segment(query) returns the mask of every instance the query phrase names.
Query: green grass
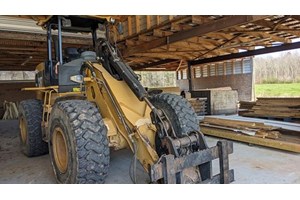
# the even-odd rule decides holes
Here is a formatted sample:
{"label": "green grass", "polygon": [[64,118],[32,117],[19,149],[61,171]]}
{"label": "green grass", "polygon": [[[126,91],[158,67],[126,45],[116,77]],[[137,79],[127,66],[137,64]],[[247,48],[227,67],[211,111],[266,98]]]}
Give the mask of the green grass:
{"label": "green grass", "polygon": [[300,83],[282,83],[280,84],[256,84],[255,87],[255,91],[256,97],[296,97],[294,96],[300,97]]}

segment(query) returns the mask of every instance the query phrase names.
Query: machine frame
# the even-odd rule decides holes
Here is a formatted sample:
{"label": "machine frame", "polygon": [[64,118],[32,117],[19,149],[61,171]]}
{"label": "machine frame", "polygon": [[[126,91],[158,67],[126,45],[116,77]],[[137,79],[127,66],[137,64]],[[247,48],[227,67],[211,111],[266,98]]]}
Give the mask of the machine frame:
{"label": "machine frame", "polygon": [[[187,168],[199,167],[201,176],[197,182],[204,183],[231,183],[234,179],[234,175],[233,170],[229,170],[229,166],[228,155],[233,152],[233,147],[232,142],[224,141],[219,141],[216,147],[208,148],[203,135],[200,131],[196,130],[185,136],[180,136],[175,134],[171,121],[164,111],[155,107],[151,101],[151,97],[139,82],[137,77],[131,69],[118,55],[117,49],[110,43],[109,38],[98,40],[97,35],[96,19],[90,19],[92,26],[88,30],[84,27],[80,30],[76,27],[63,27],[64,22],[69,26],[68,21],[73,22],[77,17],[70,18],[62,16],[53,16],[43,23],[47,31],[47,47],[48,61],[37,66],[37,83],[38,87],[32,88],[24,88],[23,91],[35,91],[37,94],[37,98],[43,102],[42,122],[41,124],[43,140],[49,142],[51,134],[49,125],[53,106],[59,102],[70,100],[83,100],[91,102],[96,106],[100,113],[107,128],[107,136],[109,143],[109,147],[117,150],[125,148],[130,148],[134,154],[134,158],[140,161],[145,170],[149,173],[150,181],[155,182],[163,180],[162,183],[185,183],[183,176]],[[62,69],[69,63],[64,63],[63,57],[62,40],[62,33],[63,29],[70,31],[92,32],[93,47],[97,52],[97,57],[90,59],[82,58],[79,73],[75,70],[73,74],[64,75]],[[58,79],[56,76],[53,62],[52,49],[52,42],[53,38],[52,33],[53,28],[57,29],[58,35],[55,47],[55,58],[58,62]],[[220,167],[220,174],[212,177],[211,161],[219,158]],[[168,154],[159,155],[156,148],[156,137],[160,139],[162,144],[167,150]],[[183,156],[180,150],[182,148],[193,148],[195,151]],[[110,25],[104,17],[97,21],[103,25],[108,29]],[[110,63],[110,66],[105,66],[106,61]],[[39,78],[43,80],[41,85]],[[66,90],[61,88],[68,86]],[[85,18],[83,19],[89,21],[89,19]],[[67,85],[61,85],[62,82]]]}

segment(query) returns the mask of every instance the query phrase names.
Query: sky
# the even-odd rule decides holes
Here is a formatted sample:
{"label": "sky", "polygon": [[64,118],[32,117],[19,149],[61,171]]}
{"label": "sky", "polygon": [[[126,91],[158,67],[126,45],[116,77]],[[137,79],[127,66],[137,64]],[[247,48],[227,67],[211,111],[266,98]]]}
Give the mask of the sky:
{"label": "sky", "polygon": [[[295,50],[290,50],[278,52],[271,53],[254,56],[257,57],[271,57],[269,56],[275,57],[279,57],[279,56],[288,52],[295,53],[299,53],[300,55],[300,49],[293,49]],[[300,38],[296,38],[298,39],[294,39],[292,40],[293,44],[295,42],[300,42]]]}

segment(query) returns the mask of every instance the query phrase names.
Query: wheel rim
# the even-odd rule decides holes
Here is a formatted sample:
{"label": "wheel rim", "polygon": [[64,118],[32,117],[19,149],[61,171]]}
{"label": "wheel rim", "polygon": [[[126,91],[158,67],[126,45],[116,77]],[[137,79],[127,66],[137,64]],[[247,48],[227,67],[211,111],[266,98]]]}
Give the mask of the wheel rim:
{"label": "wheel rim", "polygon": [[53,154],[55,163],[57,167],[61,173],[65,173],[67,169],[68,165],[68,151],[64,133],[61,128],[58,127],[54,129],[52,144],[53,148]]}
{"label": "wheel rim", "polygon": [[21,139],[23,144],[24,143],[25,145],[27,137],[27,132],[26,125],[23,115],[20,119],[20,124],[19,124],[21,135]]}

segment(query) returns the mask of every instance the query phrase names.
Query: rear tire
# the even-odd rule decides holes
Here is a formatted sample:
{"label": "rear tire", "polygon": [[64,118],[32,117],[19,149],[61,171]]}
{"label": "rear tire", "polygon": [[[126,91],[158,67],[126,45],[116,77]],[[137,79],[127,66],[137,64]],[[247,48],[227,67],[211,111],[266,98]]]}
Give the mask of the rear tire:
{"label": "rear tire", "polygon": [[21,147],[22,151],[26,156],[31,157],[43,155],[48,153],[48,147],[47,143],[43,141],[42,134],[41,124],[42,120],[42,104],[40,100],[35,99],[31,99],[29,100],[25,100],[20,102],[19,107],[19,125],[20,129],[19,134],[21,143]]}
{"label": "rear tire", "polygon": [[107,135],[107,129],[97,108],[90,102],[82,100],[67,100],[65,101],[57,102],[52,109],[50,120],[50,131],[49,148],[52,165],[56,176],[57,182],[62,183],[103,183],[107,175],[109,167],[109,149]]}

